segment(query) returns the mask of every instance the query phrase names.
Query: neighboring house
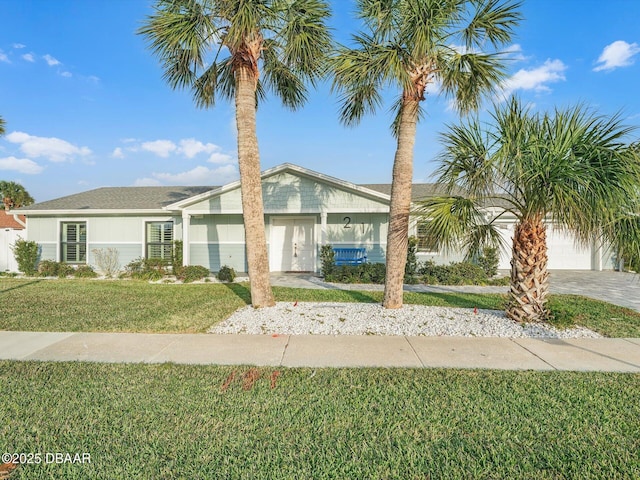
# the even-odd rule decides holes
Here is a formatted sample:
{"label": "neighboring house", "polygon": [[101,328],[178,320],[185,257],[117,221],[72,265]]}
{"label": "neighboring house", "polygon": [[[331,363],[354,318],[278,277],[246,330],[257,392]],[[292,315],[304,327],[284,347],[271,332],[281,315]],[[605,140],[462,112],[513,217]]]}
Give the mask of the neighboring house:
{"label": "neighboring house", "polygon": [[0,207],[0,272],[9,271],[17,271],[17,264],[12,249],[13,243],[21,236],[25,237],[24,230],[26,225],[24,215],[19,215],[8,212],[4,209]]}
{"label": "neighboring house", "polygon": [[[77,264],[95,264],[93,249],[118,248],[121,267],[137,258],[170,258],[173,240],[182,240],[184,244],[183,259],[185,265],[202,265],[215,272],[225,264],[239,271],[246,271],[245,244],[239,181],[218,187],[107,187],[36,204],[20,209],[27,219],[27,238],[37,242],[41,248],[41,258]],[[369,262],[383,262],[386,248],[390,186],[386,184],[358,185],[290,164],[284,164],[265,171],[262,176],[266,230],[271,271],[319,272],[320,268],[319,248],[325,244],[347,247],[366,247]],[[568,236],[550,231],[550,268],[602,269],[602,255],[594,248],[583,250],[575,247]],[[429,241],[422,236],[420,259],[432,258],[438,262],[457,260],[460,256],[445,256],[429,250]],[[413,194],[414,200],[437,194],[440,188],[431,184],[415,184]],[[507,238],[513,230],[513,224],[506,221],[502,227]],[[503,252],[500,268],[508,268],[508,252]],[[411,234],[421,234],[420,229],[413,225]]]}

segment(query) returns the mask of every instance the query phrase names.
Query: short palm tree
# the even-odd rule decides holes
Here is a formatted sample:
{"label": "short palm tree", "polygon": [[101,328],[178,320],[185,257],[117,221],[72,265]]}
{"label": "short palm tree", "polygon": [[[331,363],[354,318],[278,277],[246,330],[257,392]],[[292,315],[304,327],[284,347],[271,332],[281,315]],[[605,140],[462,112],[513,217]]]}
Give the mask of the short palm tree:
{"label": "short palm tree", "polygon": [[547,251],[546,238],[547,224],[573,232],[579,242],[586,245],[596,240],[616,247],[627,245],[638,254],[640,226],[637,215],[640,211],[640,158],[636,147],[625,142],[632,129],[621,124],[619,117],[602,117],[581,106],[555,110],[552,114],[531,112],[513,97],[508,103],[497,107],[489,124],[485,126],[475,119],[448,128],[442,136],[444,147],[437,173],[438,182],[446,186],[449,196],[425,201],[420,209],[429,234],[439,239],[444,250],[465,248],[469,257],[486,245],[495,244],[499,236],[494,224],[501,218],[512,217],[516,222],[512,243],[511,278],[507,315],[517,321],[545,321],[550,316],[546,304],[548,290]]}
{"label": "short palm tree", "polygon": [[31,196],[21,184],[11,181],[0,181],[0,194],[6,211],[12,209],[30,205],[34,203],[34,200]]}
{"label": "short palm tree", "polygon": [[164,77],[172,88],[188,88],[192,90],[195,102],[200,107],[212,107],[218,97],[235,100],[238,141],[238,154],[248,269],[253,307],[273,306],[274,300],[270,283],[266,241],[258,143],[256,133],[256,114],[257,100],[264,97],[267,90],[271,90],[282,99],[285,106],[294,109],[305,103],[307,92],[305,82],[314,83],[324,71],[324,61],[331,48],[331,39],[326,22],[330,14],[327,3],[322,0],[157,0],[154,12],[138,31],[148,39],[152,51],[161,59],[164,70]]}
{"label": "short palm tree", "polygon": [[341,93],[341,121],[348,125],[356,124],[365,113],[373,112],[382,103],[382,91],[390,86],[398,89],[393,130],[397,143],[393,170],[386,257],[387,273],[383,305],[387,308],[398,308],[402,306],[403,283],[407,252],[413,166],[413,151],[416,129],[427,87],[431,84],[439,85],[441,91],[453,99],[453,105],[461,112],[468,112],[477,108],[482,95],[490,91],[504,76],[504,58],[496,50],[511,39],[513,28],[519,23],[518,3],[495,0],[358,0],[358,14],[365,24],[367,32],[354,36],[355,48],[340,47],[334,62],[334,88]]}

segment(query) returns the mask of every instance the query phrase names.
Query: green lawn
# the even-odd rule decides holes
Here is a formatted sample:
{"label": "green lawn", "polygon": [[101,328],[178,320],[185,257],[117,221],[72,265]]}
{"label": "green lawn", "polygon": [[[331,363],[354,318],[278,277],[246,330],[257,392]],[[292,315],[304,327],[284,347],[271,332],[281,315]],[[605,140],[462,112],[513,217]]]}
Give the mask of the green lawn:
{"label": "green lawn", "polygon": [[[249,302],[249,292],[247,284],[151,284],[141,281],[49,280],[0,278],[0,330],[51,331],[63,331],[188,333],[203,332]],[[550,305],[556,317],[555,323],[560,326],[578,324],[612,337],[640,337],[640,313],[603,302],[575,296],[558,295],[552,297]],[[473,308],[502,309],[506,296],[497,294],[432,293],[405,293],[405,303],[414,304]],[[381,302],[382,292],[301,289],[274,287],[277,301],[312,301]]]}
{"label": "green lawn", "polygon": [[[44,478],[239,479],[385,479],[472,478],[477,479],[640,478],[640,375],[562,372],[515,372],[395,369],[281,369],[274,389],[270,388],[274,369],[257,369],[258,379],[248,391],[241,384],[250,367],[13,362],[0,362],[0,435],[3,451],[90,453],[90,465],[21,465],[11,478],[38,479]],[[233,371],[236,376],[227,389],[222,388]]]}

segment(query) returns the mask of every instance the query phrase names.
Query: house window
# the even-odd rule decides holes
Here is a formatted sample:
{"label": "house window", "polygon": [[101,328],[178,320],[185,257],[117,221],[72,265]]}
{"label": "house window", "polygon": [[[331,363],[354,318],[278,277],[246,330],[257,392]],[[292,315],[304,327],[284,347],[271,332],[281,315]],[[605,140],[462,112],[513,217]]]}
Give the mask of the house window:
{"label": "house window", "polygon": [[437,238],[428,231],[428,223],[422,222],[417,225],[418,251],[421,252],[437,252],[439,249]]}
{"label": "house window", "polygon": [[146,225],[146,257],[150,259],[161,259],[170,260],[171,258],[173,245],[173,222],[148,222]]}
{"label": "house window", "polygon": [[63,222],[61,225],[61,261],[72,264],[86,263],[87,241],[86,222]]}

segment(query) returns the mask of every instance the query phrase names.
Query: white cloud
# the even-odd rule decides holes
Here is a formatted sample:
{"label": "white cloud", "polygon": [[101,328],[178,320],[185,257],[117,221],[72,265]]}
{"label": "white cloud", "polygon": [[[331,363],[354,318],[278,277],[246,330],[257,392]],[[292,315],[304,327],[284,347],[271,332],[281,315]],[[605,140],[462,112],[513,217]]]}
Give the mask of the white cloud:
{"label": "white cloud", "polygon": [[50,67],[51,66],[59,65],[62,63],[52,56],[48,54],[47,54],[43,56],[44,59]]}
{"label": "white cloud", "polygon": [[618,40],[606,46],[597,61],[598,65],[593,69],[594,71],[611,70],[621,67],[632,65],[634,61],[633,57],[639,53],[640,53],[640,46],[636,43],[630,44],[622,40]]}
{"label": "white cloud", "polygon": [[235,159],[230,155],[219,152],[215,152],[210,155],[208,162],[216,164],[225,164],[234,163]]}
{"label": "white cloud", "polygon": [[553,60],[548,59],[542,66],[532,69],[521,69],[512,76],[503,82],[500,90],[499,97],[508,98],[511,94],[517,90],[533,90],[537,92],[546,92],[550,91],[548,84],[566,80],[564,73],[567,67],[562,61],[557,59]]}
{"label": "white cloud", "polygon": [[59,162],[70,161],[76,156],[86,157],[92,153],[88,147],[80,147],[72,144],[64,140],[53,137],[40,137],[29,135],[23,132],[12,132],[5,137],[9,142],[19,144],[22,152],[31,157],[44,157],[53,162]]}
{"label": "white cloud", "polygon": [[15,43],[12,45],[14,49],[22,49],[26,47],[26,45],[19,43]]}
{"label": "white cloud", "polygon": [[238,179],[238,172],[236,167],[232,165],[226,165],[220,167],[211,169],[204,166],[199,166],[188,171],[174,174],[168,173],[152,173],[151,178],[147,177],[136,180],[134,185],[138,186],[169,185],[222,185]]}
{"label": "white cloud", "polygon": [[120,158],[118,159],[124,158],[124,154],[122,150],[122,148],[118,147],[116,148],[115,148],[111,155],[114,158]]}
{"label": "white cloud", "polygon": [[72,74],[70,72],[66,71],[63,71],[59,74],[62,76],[67,78],[72,77]]}
{"label": "white cloud", "polygon": [[35,162],[29,159],[20,159],[12,156],[4,158],[0,158],[0,170],[11,170],[19,172],[25,174],[38,174],[42,172],[43,168]]}
{"label": "white cloud", "polygon": [[503,51],[508,54],[509,59],[517,61],[523,61],[528,59],[526,58],[522,52],[522,48],[520,44],[513,44],[508,47]]}
{"label": "white cloud", "polygon": [[180,141],[180,152],[188,158],[192,158],[196,155],[203,152],[212,153],[220,149],[217,145],[210,143],[205,144],[193,138],[185,139]]}
{"label": "white cloud", "polygon": [[150,142],[145,142],[140,145],[142,149],[153,153],[158,156],[165,158],[169,157],[169,154],[175,151],[177,147],[172,141],[166,140],[157,140]]}
{"label": "white cloud", "polygon": [[2,62],[11,63],[7,55],[1,50],[0,51],[0,62]]}
{"label": "white cloud", "polygon": [[32,62],[32,63],[35,62],[35,58],[33,54],[34,53],[29,53],[22,55],[22,57],[25,61]]}

